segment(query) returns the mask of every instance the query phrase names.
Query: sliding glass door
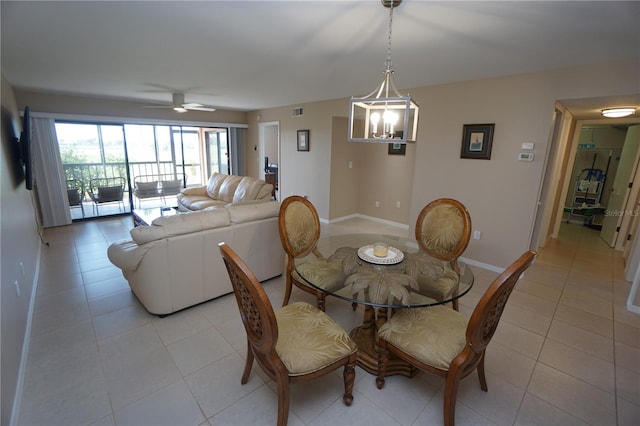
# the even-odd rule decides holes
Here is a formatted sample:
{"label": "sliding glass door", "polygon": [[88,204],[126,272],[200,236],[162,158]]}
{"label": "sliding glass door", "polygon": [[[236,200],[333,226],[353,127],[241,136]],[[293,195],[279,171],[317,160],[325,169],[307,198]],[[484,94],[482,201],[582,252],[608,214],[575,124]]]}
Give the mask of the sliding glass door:
{"label": "sliding glass door", "polygon": [[[68,196],[70,200],[72,219],[127,213],[133,208],[147,208],[177,204],[175,191],[167,197],[161,189],[164,184],[179,181],[180,187],[204,185],[212,172],[230,173],[229,159],[228,132],[227,128],[204,128],[184,126],[143,124],[109,124],[66,122],[56,122],[56,130],[65,175],[68,182]],[[97,206],[95,198],[99,186],[105,187],[119,184],[122,178],[122,200]],[[158,191],[149,188],[156,182]]]}
{"label": "sliding glass door", "polygon": [[229,151],[227,133],[227,129],[219,128],[221,129],[204,129],[205,138],[206,156],[209,160],[206,172],[207,176],[209,176],[215,172],[226,174],[231,174],[229,162]]}
{"label": "sliding glass door", "polygon": [[[72,219],[78,219],[100,215],[102,216],[130,212],[130,206],[127,195],[129,191],[128,184],[123,125],[66,123],[62,122],[55,125],[59,148],[64,172],[67,183],[67,195],[69,199]],[[112,187],[121,186],[120,196],[114,198],[113,202],[106,203],[98,208],[98,193],[101,188]]]}

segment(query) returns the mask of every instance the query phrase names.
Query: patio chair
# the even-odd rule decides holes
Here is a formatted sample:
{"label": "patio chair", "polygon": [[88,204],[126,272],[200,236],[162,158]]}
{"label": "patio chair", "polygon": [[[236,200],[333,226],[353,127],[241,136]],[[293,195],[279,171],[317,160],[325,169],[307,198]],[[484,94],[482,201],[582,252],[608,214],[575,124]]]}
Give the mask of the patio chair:
{"label": "patio chair", "polygon": [[90,182],[89,194],[93,202],[96,209],[96,214],[99,215],[99,205],[109,203],[118,203],[121,212],[124,208],[123,198],[125,185],[125,179],[121,177],[111,177],[109,178],[99,178],[91,179]]}
{"label": "patio chair", "polygon": [[83,182],[78,180],[71,179],[66,181],[68,203],[70,208],[76,207],[80,207],[82,212],[82,216],[84,219],[84,208],[83,204],[85,192]]}

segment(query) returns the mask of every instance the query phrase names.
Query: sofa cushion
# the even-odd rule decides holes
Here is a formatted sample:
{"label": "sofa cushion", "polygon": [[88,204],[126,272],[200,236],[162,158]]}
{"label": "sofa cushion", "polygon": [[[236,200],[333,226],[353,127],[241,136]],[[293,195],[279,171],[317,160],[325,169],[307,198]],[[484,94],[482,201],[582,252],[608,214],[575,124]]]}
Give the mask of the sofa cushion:
{"label": "sofa cushion", "polygon": [[182,186],[182,180],[161,180],[161,191],[163,195],[176,195],[181,192]]}
{"label": "sofa cushion", "polygon": [[193,233],[205,230],[228,226],[230,225],[229,212],[225,209],[215,209],[211,210],[194,212],[156,218],[153,222],[151,226],[136,227],[130,231],[131,237],[137,244],[141,245],[153,241],[178,235]]}
{"label": "sofa cushion", "polygon": [[181,205],[187,209],[193,211],[203,210],[208,207],[221,205],[222,206],[228,203],[223,201],[215,200],[206,195],[192,195],[186,196],[183,194],[178,194],[178,198]]}
{"label": "sofa cushion", "polygon": [[272,197],[273,189],[273,185],[271,184],[264,184],[260,189],[258,193],[255,198],[257,200],[270,200]]}
{"label": "sofa cushion", "polygon": [[258,194],[260,190],[266,183],[266,182],[250,177],[246,176],[242,178],[235,191],[232,202],[237,202],[241,201],[254,200]]}
{"label": "sofa cushion", "polygon": [[219,189],[218,196],[213,198],[230,203],[233,201],[234,194],[237,187],[243,177],[234,175],[228,175],[224,180],[221,185]]}
{"label": "sofa cushion", "polygon": [[277,217],[279,213],[280,203],[276,201],[269,202],[265,202],[237,205],[238,206],[232,205],[225,209],[229,211],[230,222],[233,224],[241,223],[273,217]]}
{"label": "sofa cushion", "polygon": [[206,191],[210,198],[217,199],[218,197],[219,191],[222,184],[226,179],[229,175],[217,173],[219,172],[214,172],[209,179],[207,183]]}
{"label": "sofa cushion", "polygon": [[157,194],[158,185],[158,181],[153,181],[151,182],[136,182],[135,185],[136,189],[142,193],[156,192]]}

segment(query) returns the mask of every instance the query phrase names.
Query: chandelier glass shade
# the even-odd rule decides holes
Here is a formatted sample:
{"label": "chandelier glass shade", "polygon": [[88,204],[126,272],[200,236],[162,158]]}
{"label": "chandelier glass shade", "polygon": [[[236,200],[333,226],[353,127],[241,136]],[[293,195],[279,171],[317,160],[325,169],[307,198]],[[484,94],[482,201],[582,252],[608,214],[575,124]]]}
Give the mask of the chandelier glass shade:
{"label": "chandelier glass shade", "polygon": [[391,42],[393,11],[394,6],[399,4],[401,0],[389,1],[382,0],[383,5],[390,8],[389,19],[389,29],[386,67],[383,80],[376,90],[365,96],[351,98],[349,108],[349,127],[348,142],[400,143],[415,142],[417,137],[417,130],[419,107],[409,96],[402,96],[396,88],[392,78],[393,74],[391,58]]}

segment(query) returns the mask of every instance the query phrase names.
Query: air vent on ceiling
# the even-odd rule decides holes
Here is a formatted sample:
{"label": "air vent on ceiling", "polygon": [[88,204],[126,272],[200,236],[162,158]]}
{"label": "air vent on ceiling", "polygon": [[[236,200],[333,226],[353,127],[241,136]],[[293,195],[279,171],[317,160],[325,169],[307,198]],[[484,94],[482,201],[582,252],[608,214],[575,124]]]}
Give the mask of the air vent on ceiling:
{"label": "air vent on ceiling", "polygon": [[303,116],[303,107],[295,107],[297,108],[292,108],[291,112],[291,116],[294,117],[298,117]]}

